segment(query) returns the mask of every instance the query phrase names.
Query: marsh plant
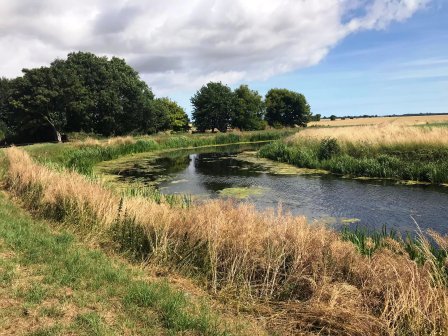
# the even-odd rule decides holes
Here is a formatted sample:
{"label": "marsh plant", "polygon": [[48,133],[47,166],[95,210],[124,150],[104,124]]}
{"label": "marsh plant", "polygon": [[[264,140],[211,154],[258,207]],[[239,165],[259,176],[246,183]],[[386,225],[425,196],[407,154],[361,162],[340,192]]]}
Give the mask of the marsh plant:
{"label": "marsh plant", "polygon": [[443,128],[426,129],[418,127],[400,126],[361,126],[357,127],[307,129],[282,141],[269,144],[259,150],[259,155],[266,158],[295,165],[300,167],[324,169],[333,173],[343,175],[418,181],[439,184],[448,182],[448,130]]}

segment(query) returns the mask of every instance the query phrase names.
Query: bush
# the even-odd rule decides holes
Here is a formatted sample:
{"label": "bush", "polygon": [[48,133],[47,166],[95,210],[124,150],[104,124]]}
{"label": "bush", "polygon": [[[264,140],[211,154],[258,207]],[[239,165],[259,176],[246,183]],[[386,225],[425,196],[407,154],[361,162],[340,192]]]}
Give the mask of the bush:
{"label": "bush", "polygon": [[341,149],[336,139],[332,138],[324,138],[320,143],[318,151],[318,159],[322,161],[323,160],[327,160],[332,158],[332,157],[341,153]]}

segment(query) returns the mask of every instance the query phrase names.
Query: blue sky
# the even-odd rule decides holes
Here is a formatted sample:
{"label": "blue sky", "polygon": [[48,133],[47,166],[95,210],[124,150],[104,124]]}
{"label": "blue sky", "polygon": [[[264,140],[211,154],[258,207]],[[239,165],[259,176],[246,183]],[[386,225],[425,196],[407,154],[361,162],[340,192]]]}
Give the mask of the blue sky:
{"label": "blue sky", "polygon": [[[445,5],[441,3],[432,5],[418,12],[412,17],[404,22],[395,22],[384,29],[358,32],[344,39],[318,64],[311,67],[272,77],[267,80],[246,82],[263,96],[271,88],[286,88],[303,93],[307,98],[314,114],[343,116],[348,115],[381,115],[415,113],[448,113],[448,0]],[[190,112],[189,96],[190,92],[181,92],[172,95]]]}
{"label": "blue sky", "polygon": [[158,97],[167,96],[177,101],[190,113],[190,97],[203,85],[210,81],[221,81],[234,88],[244,82],[264,95],[271,87],[286,88],[305,94],[315,114],[338,116],[372,114],[435,113],[448,112],[448,0],[188,0],[63,0],[1,0],[0,6],[0,76],[11,77],[21,76],[21,68],[46,66],[57,58],[63,59],[72,51],[86,51],[110,57],[116,56],[124,59],[137,70]]}

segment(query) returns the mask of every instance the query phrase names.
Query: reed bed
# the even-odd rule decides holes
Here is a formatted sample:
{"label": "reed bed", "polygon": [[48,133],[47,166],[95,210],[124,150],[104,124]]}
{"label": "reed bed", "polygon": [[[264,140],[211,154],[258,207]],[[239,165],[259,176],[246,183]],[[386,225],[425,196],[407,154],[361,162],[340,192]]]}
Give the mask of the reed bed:
{"label": "reed bed", "polygon": [[366,126],[334,128],[306,129],[282,141],[276,142],[263,147],[259,152],[260,156],[274,160],[289,163],[301,167],[323,169],[339,175],[357,176],[426,182],[437,184],[448,183],[448,128],[430,128],[388,125]]}
{"label": "reed bed", "polygon": [[[354,244],[343,239],[342,235],[316,224],[308,224],[305,218],[282,213],[281,209],[262,212],[257,212],[252,205],[220,201],[212,201],[187,207],[172,206],[141,195],[121,196],[106,189],[98,182],[92,181],[72,171],[54,171],[33,161],[23,150],[12,148],[6,150],[8,168],[4,178],[5,187],[35,214],[58,222],[97,241],[111,243],[117,248],[145,261],[170,266],[199,278],[212,293],[242,302],[258,302],[258,314],[265,316],[271,329],[280,334],[335,335],[443,335],[448,333],[448,298],[445,269],[429,250],[429,243],[422,239],[421,252],[425,257],[421,263],[412,260],[402,245],[393,240],[384,243],[369,256],[360,254]],[[448,237],[437,236],[440,248],[447,249]]]}

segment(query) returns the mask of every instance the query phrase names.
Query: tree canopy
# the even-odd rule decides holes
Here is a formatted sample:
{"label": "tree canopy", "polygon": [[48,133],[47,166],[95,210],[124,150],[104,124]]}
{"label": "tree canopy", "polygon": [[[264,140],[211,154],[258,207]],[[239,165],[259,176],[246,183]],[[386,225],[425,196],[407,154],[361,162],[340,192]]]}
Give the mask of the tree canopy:
{"label": "tree canopy", "polygon": [[286,126],[306,126],[307,123],[311,115],[310,107],[306,100],[305,96],[303,94],[285,89],[272,89],[267,92],[265,101],[266,107],[266,121],[273,126],[277,125]]}
{"label": "tree canopy", "polygon": [[246,85],[242,85],[234,91],[236,98],[236,106],[234,114],[232,121],[232,127],[238,128],[241,130],[256,130],[263,129],[264,127],[263,119],[264,115],[264,105],[263,101],[262,96],[259,95],[257,91],[252,90]]}
{"label": "tree canopy", "polygon": [[[47,67],[22,70],[23,75],[13,79],[0,78],[0,137],[5,134],[8,143],[51,141],[60,139],[60,133],[75,132],[95,133],[106,136],[130,134],[144,134],[167,130],[188,131],[189,119],[182,107],[168,98],[155,98],[151,90],[135,70],[122,59],[114,57],[100,57],[88,52],[69,53],[66,59],[57,59]],[[305,126],[311,116],[310,107],[302,94],[285,89],[271,89],[267,94],[264,102],[261,94],[245,85],[241,85],[233,91],[230,87],[219,82],[210,82],[200,88],[191,99],[194,123],[198,131],[208,130],[226,132],[228,128],[237,128],[241,130],[255,130],[265,128],[268,122],[271,126]],[[315,115],[317,121],[321,115]]]}
{"label": "tree canopy", "polygon": [[154,99],[152,103],[152,108],[153,112],[154,120],[153,124],[160,130],[186,131],[189,127],[189,120],[188,116],[182,107],[177,104],[177,103],[166,97]]}
{"label": "tree canopy", "polygon": [[[215,128],[225,132],[228,127],[237,128],[241,130],[256,130],[265,128],[267,123],[272,126],[306,126],[312,117],[310,107],[303,94],[285,89],[272,89],[268,92],[264,101],[257,91],[252,90],[246,85],[241,85],[233,91],[227,86],[221,83],[211,82],[197,91],[195,95],[190,99],[193,106],[193,119],[198,131],[203,132],[208,129],[213,131]],[[313,118],[320,118],[319,114]]]}
{"label": "tree canopy", "polygon": [[[55,132],[70,132],[77,131],[92,132],[104,135],[121,135],[133,132],[144,133],[160,130],[154,118],[155,113],[152,103],[154,96],[151,90],[144,81],[140,79],[138,73],[123,60],[115,57],[99,57],[91,53],[79,52],[69,54],[66,60],[55,60],[50,66],[33,69],[24,69],[22,76],[8,82],[2,78],[0,91],[2,96],[0,106],[1,117],[8,126],[8,133],[14,137],[19,138],[31,130],[37,130],[42,127],[49,127]],[[10,87],[7,95],[3,98],[4,85]]]}
{"label": "tree canopy", "polygon": [[198,130],[203,132],[208,129],[214,130],[217,129],[222,132],[226,132],[231,123],[232,117],[234,116],[236,105],[236,97],[230,88],[220,82],[210,82],[204,86],[190,99],[193,106],[193,119]]}

